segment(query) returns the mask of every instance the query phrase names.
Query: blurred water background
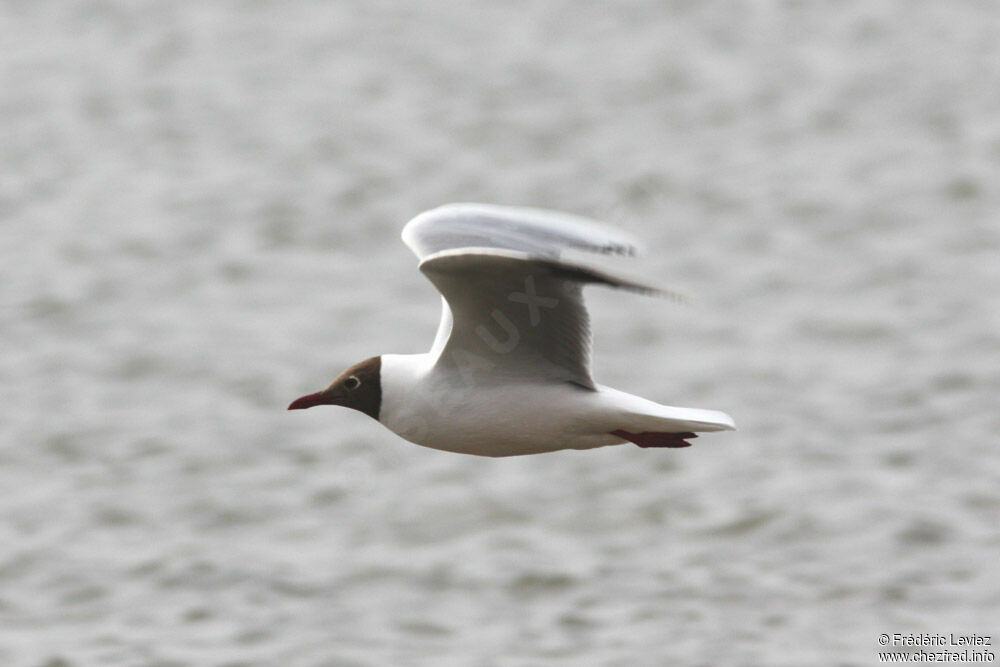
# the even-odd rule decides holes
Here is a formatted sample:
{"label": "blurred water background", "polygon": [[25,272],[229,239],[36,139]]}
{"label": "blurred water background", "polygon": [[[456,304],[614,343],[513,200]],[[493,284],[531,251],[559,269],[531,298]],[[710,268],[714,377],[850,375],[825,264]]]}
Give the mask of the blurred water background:
{"label": "blurred water background", "polygon": [[[248,0],[209,3],[8,0],[0,4],[0,415],[0,664],[54,667],[85,665],[876,665],[880,632],[1000,633],[1000,220],[1000,5],[987,1],[394,3]],[[376,353],[425,351],[436,327],[439,301],[397,236],[407,218],[449,200],[551,207],[606,220],[645,238],[649,252],[625,269],[694,297],[695,307],[591,289],[597,380],[662,402],[726,410],[741,430],[700,438],[690,450],[645,451],[630,446],[499,461],[451,455],[407,444],[359,413],[322,409],[286,414],[289,400],[326,385],[344,366]]]}

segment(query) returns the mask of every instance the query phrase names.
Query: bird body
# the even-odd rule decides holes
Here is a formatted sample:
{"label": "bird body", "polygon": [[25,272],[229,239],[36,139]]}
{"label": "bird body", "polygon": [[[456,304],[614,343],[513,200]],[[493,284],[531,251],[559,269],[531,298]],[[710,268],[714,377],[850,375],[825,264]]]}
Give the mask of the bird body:
{"label": "bird body", "polygon": [[419,268],[443,295],[441,322],[430,352],[410,355],[383,354],[346,369],[326,390],[297,399],[288,409],[300,409],[322,404],[339,405],[361,410],[410,442],[445,451],[494,457],[542,453],[564,449],[588,449],[630,441],[642,447],[685,447],[696,432],[735,429],[732,418],[719,411],[667,406],[595,383],[591,377],[589,321],[581,293],[583,285],[593,283],[645,293],[663,291],[559,259],[565,248],[633,255],[636,245],[628,237],[589,221],[543,210],[455,203],[419,215],[404,228],[403,238],[421,260]]}
{"label": "bird body", "polygon": [[[592,390],[567,382],[556,383],[525,380],[501,383],[469,383],[459,374],[436,371],[434,354],[414,355],[382,355],[382,411],[378,421],[402,437],[421,445],[453,452],[489,456],[505,456],[540,453],[565,449],[590,449],[624,442],[623,438],[611,434],[615,429],[638,433],[668,429],[677,433],[725,429],[729,421],[722,412],[668,407],[601,385]],[[483,414],[497,417],[483,419]]]}

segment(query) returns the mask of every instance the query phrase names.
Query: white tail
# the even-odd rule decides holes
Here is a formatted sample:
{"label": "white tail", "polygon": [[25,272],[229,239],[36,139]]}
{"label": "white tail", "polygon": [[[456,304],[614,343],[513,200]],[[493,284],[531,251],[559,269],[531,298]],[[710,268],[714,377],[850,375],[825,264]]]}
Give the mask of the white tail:
{"label": "white tail", "polygon": [[735,423],[729,415],[720,411],[694,408],[667,406],[624,392],[598,384],[598,391],[615,407],[621,411],[621,424],[617,427],[626,431],[639,432],[704,432],[730,430],[735,430]]}

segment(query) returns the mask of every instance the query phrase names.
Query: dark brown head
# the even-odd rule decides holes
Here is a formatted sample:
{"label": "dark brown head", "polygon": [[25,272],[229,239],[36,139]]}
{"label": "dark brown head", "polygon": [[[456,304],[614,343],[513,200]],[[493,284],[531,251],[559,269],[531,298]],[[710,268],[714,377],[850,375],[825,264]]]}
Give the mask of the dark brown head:
{"label": "dark brown head", "polygon": [[304,409],[319,405],[333,405],[351,408],[362,412],[378,420],[381,404],[381,384],[380,379],[381,357],[373,357],[352,366],[339,375],[327,388],[322,391],[299,398],[289,405],[288,410]]}

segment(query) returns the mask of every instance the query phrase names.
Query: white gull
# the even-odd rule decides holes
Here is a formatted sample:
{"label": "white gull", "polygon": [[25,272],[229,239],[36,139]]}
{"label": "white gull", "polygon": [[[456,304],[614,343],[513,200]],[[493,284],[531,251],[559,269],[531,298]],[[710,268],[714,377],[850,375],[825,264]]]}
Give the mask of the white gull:
{"label": "white gull", "polygon": [[589,449],[631,441],[641,447],[686,447],[697,432],[735,429],[731,416],[715,410],[667,406],[595,383],[591,375],[589,318],[582,299],[582,287],[590,282],[654,295],[663,291],[559,258],[565,249],[633,255],[637,245],[626,235],[584,218],[535,209],[477,204],[450,204],[422,213],[406,224],[401,237],[420,259],[419,268],[442,294],[442,316],[431,351],[421,354],[386,354],[352,365],[322,391],[299,398],[288,407],[289,411],[327,404],[353,408],[371,416],[398,435],[417,444],[446,451],[494,457],[542,453],[565,449]]}

